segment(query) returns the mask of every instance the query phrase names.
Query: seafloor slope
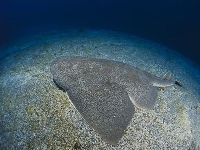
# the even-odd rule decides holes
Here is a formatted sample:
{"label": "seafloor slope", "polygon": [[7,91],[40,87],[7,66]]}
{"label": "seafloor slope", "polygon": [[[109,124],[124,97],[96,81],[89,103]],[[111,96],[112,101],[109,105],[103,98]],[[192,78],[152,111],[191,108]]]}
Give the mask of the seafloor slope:
{"label": "seafloor slope", "polygon": [[[91,149],[141,149],[196,149],[200,148],[200,71],[193,63],[171,50],[155,43],[134,36],[108,31],[95,31],[71,30],[69,31],[54,31],[29,37],[16,41],[2,52],[0,58],[0,142],[0,149],[70,149],[74,148]],[[105,143],[95,131],[91,129],[67,98],[66,94],[62,90],[58,89],[54,83],[49,69],[52,61],[58,56],[85,56],[99,58],[110,59],[124,62],[161,77],[168,72],[172,74],[174,79],[179,81],[184,87],[174,86],[160,89],[156,105],[153,110],[142,110],[137,108],[132,120],[119,144],[115,147]]]}

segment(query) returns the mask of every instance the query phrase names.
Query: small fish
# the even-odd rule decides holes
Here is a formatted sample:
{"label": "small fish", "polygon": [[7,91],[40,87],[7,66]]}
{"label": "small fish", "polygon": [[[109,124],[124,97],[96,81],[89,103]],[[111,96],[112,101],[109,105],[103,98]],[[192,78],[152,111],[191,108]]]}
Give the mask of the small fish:
{"label": "small fish", "polygon": [[175,81],[166,78],[160,78],[154,75],[148,73],[130,65],[120,62],[111,60],[101,59],[82,57],[60,57],[53,61],[50,69],[53,76],[53,80],[55,81],[56,85],[66,91],[71,101],[76,108],[91,127],[107,142],[112,145],[116,145],[123,135],[124,131],[127,127],[135,111],[134,106],[144,109],[151,110],[154,106],[157,98],[158,92],[158,87],[163,87],[175,85]]}

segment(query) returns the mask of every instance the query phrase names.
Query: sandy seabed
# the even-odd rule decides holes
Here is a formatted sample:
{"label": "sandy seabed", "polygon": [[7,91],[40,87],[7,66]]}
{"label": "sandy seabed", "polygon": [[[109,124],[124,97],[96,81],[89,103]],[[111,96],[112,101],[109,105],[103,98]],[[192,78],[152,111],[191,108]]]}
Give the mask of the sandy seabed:
{"label": "sandy seabed", "polygon": [[[174,51],[168,48],[153,42],[131,35],[116,32],[100,30],[58,30],[31,36],[14,42],[8,47],[4,49],[0,55],[0,134],[0,149],[109,149],[135,149],[177,149],[182,150],[191,149],[200,149],[200,69],[192,62]],[[181,83],[184,87],[173,86],[161,89],[159,91],[157,102],[153,110],[142,110],[136,107],[136,111],[122,138],[115,147],[104,142],[98,134],[89,126],[70,102],[65,93],[54,84],[50,70],[50,65],[53,60],[60,56],[84,56],[98,58],[109,59],[123,62],[139,68],[160,77],[164,76],[167,72],[172,74],[173,78]]]}

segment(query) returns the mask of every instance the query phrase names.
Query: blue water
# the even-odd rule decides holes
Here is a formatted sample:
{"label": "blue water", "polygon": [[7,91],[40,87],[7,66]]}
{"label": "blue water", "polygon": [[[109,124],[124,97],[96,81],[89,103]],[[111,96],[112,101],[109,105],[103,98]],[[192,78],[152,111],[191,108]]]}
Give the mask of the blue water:
{"label": "blue water", "polygon": [[25,36],[30,35],[36,32],[42,32],[54,29],[66,29],[75,27],[82,29],[86,28],[93,29],[104,29],[124,32],[132,34],[158,42],[183,54],[195,62],[200,65],[200,61],[198,53],[200,46],[200,2],[184,2],[180,1],[172,2],[141,2],[131,1],[127,2],[117,1],[101,1],[97,2],[87,1],[77,1],[73,2],[69,1],[65,2],[60,1],[58,2],[53,1],[49,2],[45,1],[31,1],[27,2],[23,1],[18,2],[16,1],[2,1],[0,3],[0,47],[12,40],[18,39],[21,36]]}

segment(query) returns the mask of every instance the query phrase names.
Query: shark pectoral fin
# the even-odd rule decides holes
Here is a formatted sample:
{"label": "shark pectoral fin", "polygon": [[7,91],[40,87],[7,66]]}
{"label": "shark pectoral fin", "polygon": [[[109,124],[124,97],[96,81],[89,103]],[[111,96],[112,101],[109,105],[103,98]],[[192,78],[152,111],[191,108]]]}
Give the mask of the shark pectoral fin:
{"label": "shark pectoral fin", "polygon": [[130,98],[135,106],[142,109],[146,109],[148,110],[153,109],[154,106],[157,98],[158,92],[158,88],[151,85],[141,85],[138,91],[138,87],[136,90],[136,91],[129,92],[129,94]]}
{"label": "shark pectoral fin", "polygon": [[98,85],[98,87],[95,86],[97,85],[87,85],[87,87],[92,87],[90,88],[83,88],[73,87],[69,88],[67,92],[70,99],[76,108],[83,117],[94,130],[106,141],[111,144],[116,145],[123,135],[124,131],[127,127],[134,113],[134,107],[127,93],[124,88],[115,83],[103,83],[105,84]]}

